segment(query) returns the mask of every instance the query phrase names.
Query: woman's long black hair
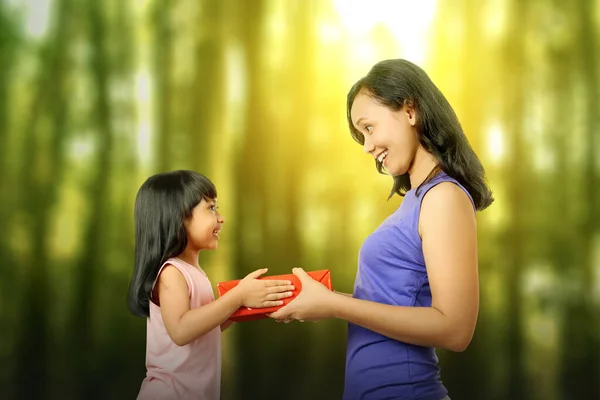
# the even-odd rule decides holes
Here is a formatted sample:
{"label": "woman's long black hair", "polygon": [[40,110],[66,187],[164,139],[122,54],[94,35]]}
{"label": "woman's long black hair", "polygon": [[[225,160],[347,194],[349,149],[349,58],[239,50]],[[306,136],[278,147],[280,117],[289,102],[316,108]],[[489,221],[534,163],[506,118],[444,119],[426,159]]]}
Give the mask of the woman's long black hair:
{"label": "woman's long black hair", "polygon": [[215,186],[208,178],[196,172],[184,170],[178,170],[154,175],[147,179],[140,188],[137,195],[134,209],[135,231],[135,254],[134,269],[128,293],[128,307],[135,316],[149,317],[149,304],[152,288],[160,268],[165,261],[182,253],[187,245],[187,236],[184,224],[184,220],[191,217],[193,210],[202,200],[216,199],[217,193]]}
{"label": "woman's long black hair", "polygon": [[[484,167],[472,149],[457,117],[449,102],[421,68],[406,60],[401,59],[383,60],[373,66],[367,75],[354,84],[347,96],[347,118],[352,137],[360,144],[364,144],[364,136],[352,125],[351,110],[356,95],[362,91],[394,111],[400,110],[406,104],[412,105],[416,111],[417,121],[416,126],[420,143],[426,151],[433,155],[438,160],[438,166],[431,172],[426,181],[440,169],[463,185],[472,197],[477,210],[482,210],[488,207],[494,200],[490,189],[486,183]],[[393,177],[394,182],[390,195],[396,194],[403,196],[412,188],[408,172],[402,175]],[[376,160],[376,166],[379,172],[384,173],[383,165]]]}

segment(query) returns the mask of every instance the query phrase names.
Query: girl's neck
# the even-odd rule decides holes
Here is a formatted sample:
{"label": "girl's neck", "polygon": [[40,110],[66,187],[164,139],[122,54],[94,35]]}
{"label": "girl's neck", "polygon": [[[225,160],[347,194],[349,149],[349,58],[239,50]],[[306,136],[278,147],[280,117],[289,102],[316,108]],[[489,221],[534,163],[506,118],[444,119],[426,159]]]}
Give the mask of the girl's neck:
{"label": "girl's neck", "polygon": [[199,259],[199,252],[200,251],[187,248],[181,253],[176,257],[187,263],[195,267],[199,268],[198,257]]}

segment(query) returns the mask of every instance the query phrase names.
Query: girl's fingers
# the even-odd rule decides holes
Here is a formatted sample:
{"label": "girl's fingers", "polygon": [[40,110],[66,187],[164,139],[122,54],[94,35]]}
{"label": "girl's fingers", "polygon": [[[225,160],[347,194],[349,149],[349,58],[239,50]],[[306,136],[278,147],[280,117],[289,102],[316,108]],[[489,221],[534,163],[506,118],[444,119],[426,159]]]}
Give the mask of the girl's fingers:
{"label": "girl's fingers", "polygon": [[292,284],[292,282],[288,280],[264,280],[265,284],[265,286],[269,287],[282,286],[287,286]]}
{"label": "girl's fingers", "polygon": [[267,299],[270,300],[277,300],[285,298],[292,296],[292,292],[284,292],[282,293],[274,293],[267,295]]}
{"label": "girl's fingers", "polygon": [[263,304],[263,307],[274,307],[278,306],[283,305],[283,301],[279,301],[281,300],[277,301],[265,301],[261,304]]}
{"label": "girl's fingers", "polygon": [[268,293],[277,293],[282,292],[291,291],[295,290],[295,287],[292,285],[281,285],[277,286],[273,286],[268,288]]}

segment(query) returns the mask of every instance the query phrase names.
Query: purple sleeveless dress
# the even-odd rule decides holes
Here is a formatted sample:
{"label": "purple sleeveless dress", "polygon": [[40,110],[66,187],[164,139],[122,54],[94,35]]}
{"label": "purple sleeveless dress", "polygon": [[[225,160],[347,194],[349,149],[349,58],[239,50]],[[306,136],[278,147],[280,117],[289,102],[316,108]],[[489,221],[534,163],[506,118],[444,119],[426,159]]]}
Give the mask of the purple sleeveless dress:
{"label": "purple sleeveless dress", "polygon": [[[353,297],[390,305],[424,307],[431,307],[432,299],[418,227],[418,223],[422,199],[429,189],[442,182],[453,182],[462,188],[473,201],[466,189],[443,171],[418,188],[407,192],[399,208],[382,223],[364,242],[359,253],[358,266]],[[441,400],[448,394],[441,381],[435,349],[400,342],[356,325],[349,323],[344,394],[343,400],[375,400],[392,399]]]}

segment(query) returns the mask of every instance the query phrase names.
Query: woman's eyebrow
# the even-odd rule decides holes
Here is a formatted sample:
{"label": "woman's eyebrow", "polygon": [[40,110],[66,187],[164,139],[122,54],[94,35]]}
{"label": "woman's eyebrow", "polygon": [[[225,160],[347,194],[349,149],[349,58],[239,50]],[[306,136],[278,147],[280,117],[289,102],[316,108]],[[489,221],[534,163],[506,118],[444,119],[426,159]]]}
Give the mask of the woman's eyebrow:
{"label": "woman's eyebrow", "polygon": [[361,117],[357,119],[355,123],[355,125],[359,125],[360,122],[366,119],[366,117]]}

